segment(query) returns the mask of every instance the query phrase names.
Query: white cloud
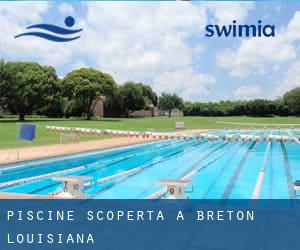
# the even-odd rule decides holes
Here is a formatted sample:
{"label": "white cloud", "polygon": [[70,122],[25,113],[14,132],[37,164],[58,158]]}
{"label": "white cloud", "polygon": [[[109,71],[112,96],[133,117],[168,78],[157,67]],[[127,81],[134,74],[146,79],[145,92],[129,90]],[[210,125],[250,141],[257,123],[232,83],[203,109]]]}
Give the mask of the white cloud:
{"label": "white cloud", "polygon": [[300,11],[296,11],[292,19],[290,21],[287,27],[286,36],[289,40],[294,41],[300,39]]}
{"label": "white cloud", "polygon": [[288,62],[296,57],[296,51],[293,45],[288,42],[286,38],[282,35],[278,34],[275,38],[263,38],[265,37],[247,39],[243,40],[237,50],[228,49],[216,55],[216,60],[218,65],[224,68],[230,69],[230,76],[242,77],[247,76],[250,74],[264,74],[268,65],[278,64]]}
{"label": "white cloud", "polygon": [[207,4],[208,9],[211,11],[214,16],[214,20],[212,21],[215,21],[220,24],[227,24],[232,23],[233,19],[239,22],[244,22],[246,19],[250,11],[254,9],[255,5],[251,2],[243,2],[245,3],[239,2],[217,2],[211,3],[211,2]]}
{"label": "white cloud", "polygon": [[[85,62],[80,60],[74,60],[76,61],[71,61],[73,62],[69,63],[65,66],[66,68],[67,73],[68,73],[74,70],[82,68],[88,68],[92,66],[90,66],[85,64]],[[63,78],[66,75],[62,75]]]}
{"label": "white cloud", "polygon": [[285,77],[283,81],[279,83],[278,87],[275,90],[272,96],[273,97],[279,97],[283,95],[286,92],[296,87],[299,87],[300,85],[300,59],[297,60],[291,64],[285,75]]}
{"label": "white cloud", "polygon": [[200,101],[201,100],[203,101],[207,96],[207,92],[206,88],[210,85],[214,84],[216,81],[214,77],[210,75],[195,72],[190,68],[186,68],[184,69],[180,69],[172,71],[166,72],[156,76],[154,80],[154,89],[159,93],[166,92],[170,93],[174,93],[174,92],[178,94],[186,100]]}
{"label": "white cloud", "polygon": [[194,47],[194,52],[193,50],[194,55],[199,56],[203,51],[204,53],[205,48],[200,44]]}
{"label": "white cloud", "polygon": [[59,12],[63,14],[67,14],[69,15],[74,13],[74,9],[72,5],[65,3],[61,3],[63,4],[60,4],[58,8]]}
{"label": "white cloud", "polygon": [[1,16],[10,18],[10,21],[14,21],[14,20],[18,22],[24,23],[28,21],[32,21],[36,22],[41,20],[41,13],[46,12],[49,6],[50,5],[46,2],[1,2],[0,7]]}
{"label": "white cloud", "polygon": [[[72,55],[71,46],[65,46],[64,44],[54,43],[37,38],[33,39],[30,37],[25,37],[14,39],[15,35],[25,32],[25,28],[30,25],[38,23],[42,21],[44,16],[47,12],[49,5],[47,2],[18,3],[14,2],[12,3],[0,3],[0,20],[2,27],[2,35],[0,36],[1,52],[3,53],[13,60],[29,60],[37,61],[43,64],[49,64],[55,66],[63,65],[69,62]],[[76,42],[72,43],[76,45]]]}
{"label": "white cloud", "polygon": [[[276,88],[275,89],[272,95],[273,98],[282,96],[284,93],[296,87],[300,87],[300,60],[297,56],[297,60],[293,61],[289,66],[284,78],[281,82],[278,83],[278,87]],[[293,17],[289,22],[284,34],[285,34],[286,39],[292,44],[296,41],[300,41],[300,11],[296,11]],[[297,53],[298,55],[300,51],[298,46],[296,54]]]}
{"label": "white cloud", "polygon": [[72,65],[73,69],[83,68],[87,68],[88,66],[82,61],[75,61]]}
{"label": "white cloud", "polygon": [[[45,22],[49,5],[45,3],[40,5],[35,2],[30,6],[18,3],[12,8],[0,3],[0,20],[4,28],[4,35],[0,37],[1,52],[7,54],[13,60],[34,60],[44,64],[50,64],[58,68],[63,65],[68,70],[78,66],[93,66],[112,74],[120,83],[129,79],[140,81],[152,82],[154,78],[168,72],[173,72],[181,68],[191,67],[195,53],[200,54],[204,49],[201,44],[191,46],[188,41],[189,37],[198,36],[202,32],[206,23],[206,7],[185,2],[177,2],[172,4],[160,2],[155,4],[151,3],[136,3],[132,4],[124,3],[103,2],[99,3],[93,2],[84,3],[86,11],[83,17],[77,17],[76,27],[83,27],[82,38],[67,44],[59,43],[53,43],[40,39],[33,39],[29,37],[23,37],[19,39],[13,39],[15,35],[25,31],[25,27],[41,21]],[[60,13],[70,13],[75,11],[72,5],[63,3],[57,6]],[[196,78],[200,76],[193,70],[189,76]]]}
{"label": "white cloud", "polygon": [[293,42],[300,39],[300,12],[296,11],[289,23],[287,27],[280,30],[277,26],[276,37],[260,37],[243,40],[237,49],[228,49],[217,54],[216,59],[218,65],[222,67],[230,70],[230,76],[241,77],[256,74],[264,74],[268,65],[274,68],[279,68],[281,64],[290,62],[298,56]]}
{"label": "white cloud", "polygon": [[[188,100],[202,100],[206,98],[208,84],[214,84],[216,80],[213,76],[200,71],[194,61],[197,56],[204,54],[209,47],[202,44],[199,39],[207,22],[207,12],[212,13],[211,21],[219,22],[224,24],[233,21],[244,22],[256,5],[252,3],[224,3],[196,4],[188,2],[160,3],[154,3],[94,2],[88,2],[83,4],[87,12],[76,19],[76,27],[83,28],[81,39],[67,44],[53,43],[39,39],[24,38],[14,40],[12,36],[25,31],[26,26],[46,20],[49,4],[45,2],[34,2],[29,4],[25,3],[0,3],[0,20],[3,34],[0,38],[1,48],[1,53],[14,60],[35,60],[45,64],[49,64],[69,70],[79,67],[94,67],[112,74],[119,83],[129,80],[142,81],[146,83],[152,83],[156,91],[176,92]],[[264,74],[270,68],[275,71],[296,58],[296,52],[293,42],[300,38],[300,15],[297,11],[285,30],[281,30],[275,38],[256,38],[243,40],[239,46],[232,49],[225,49],[216,56],[217,65],[229,70],[231,75],[241,77],[258,74]],[[242,86],[235,91],[234,96],[238,98],[249,98],[261,96],[262,89],[257,85]],[[292,65],[281,87],[287,89],[298,81],[297,69],[300,65],[295,63],[294,71]],[[63,3],[58,5],[59,13],[76,14],[76,10],[71,4]],[[64,15],[60,23],[63,24]],[[215,48],[211,49],[215,54]]]}
{"label": "white cloud", "polygon": [[[67,72],[70,72],[77,69],[83,68],[87,68],[91,67],[87,65],[83,62],[84,61],[78,60],[76,61],[75,61],[67,65],[66,66]],[[65,75],[60,75],[59,78],[61,78],[61,79],[65,77]]]}
{"label": "white cloud", "polygon": [[257,85],[253,85],[249,84],[250,85],[243,85],[237,88],[234,92],[234,97],[235,97],[240,100],[248,100],[252,99],[261,98],[262,96],[262,91],[261,87]]}
{"label": "white cloud", "polygon": [[168,71],[187,66],[192,64],[193,48],[188,44],[187,40],[190,36],[197,35],[202,31],[206,22],[206,17],[205,8],[201,6],[196,6],[186,2],[178,2],[171,5],[168,3],[136,3],[132,4],[124,3],[94,3],[86,3],[87,9],[86,23],[83,23],[84,29],[84,35],[81,40],[81,49],[86,51],[102,70],[122,76],[122,79],[132,78],[133,73],[135,79],[143,80]]}

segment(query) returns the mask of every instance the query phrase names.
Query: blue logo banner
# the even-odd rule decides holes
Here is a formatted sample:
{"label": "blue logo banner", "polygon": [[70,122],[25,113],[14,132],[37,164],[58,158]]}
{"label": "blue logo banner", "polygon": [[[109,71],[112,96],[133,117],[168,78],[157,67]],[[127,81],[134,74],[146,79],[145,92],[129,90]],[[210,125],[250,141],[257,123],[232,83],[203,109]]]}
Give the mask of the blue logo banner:
{"label": "blue logo banner", "polygon": [[30,141],[33,141],[35,139],[36,135],[36,125],[34,124],[20,124],[19,137],[19,139]]}
{"label": "blue logo banner", "polygon": [[124,249],[137,250],[170,249],[174,250],[199,249],[224,249],[237,250],[270,249],[274,250],[293,249],[300,249],[299,229],[300,221],[300,202],[295,200],[262,200],[258,201],[248,200],[8,200],[0,200],[0,232],[1,248],[6,250],[13,249],[62,249],[67,250],[98,249]]}
{"label": "blue logo banner", "polygon": [[71,37],[68,35],[73,35],[81,32],[83,30],[81,29],[69,29],[74,26],[75,22],[75,19],[71,16],[69,16],[65,18],[64,22],[66,27],[61,27],[56,25],[50,24],[37,24],[26,27],[27,30],[35,30],[33,31],[25,32],[17,35],[13,38],[18,38],[26,36],[31,36],[40,38],[48,40],[54,42],[69,42],[77,39],[81,37],[79,36],[71,36]]}

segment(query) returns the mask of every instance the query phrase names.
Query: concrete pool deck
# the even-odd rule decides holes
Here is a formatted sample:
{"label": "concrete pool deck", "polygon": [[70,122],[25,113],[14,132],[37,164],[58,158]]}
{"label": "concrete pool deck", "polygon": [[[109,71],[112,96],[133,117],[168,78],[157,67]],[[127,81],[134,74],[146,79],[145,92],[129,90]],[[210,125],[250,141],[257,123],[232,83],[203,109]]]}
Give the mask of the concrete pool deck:
{"label": "concrete pool deck", "polygon": [[[78,143],[62,144],[55,144],[44,146],[24,147],[19,149],[19,159],[17,159],[17,148],[0,150],[0,164],[6,164],[24,161],[37,159],[64,155],[96,150],[106,149],[136,144],[139,143],[149,142],[158,140],[160,139],[145,138],[141,137],[118,137],[106,139],[86,141],[82,141]],[[196,129],[192,130],[177,131],[173,133],[182,132],[188,134],[203,132],[209,130],[201,129]]]}

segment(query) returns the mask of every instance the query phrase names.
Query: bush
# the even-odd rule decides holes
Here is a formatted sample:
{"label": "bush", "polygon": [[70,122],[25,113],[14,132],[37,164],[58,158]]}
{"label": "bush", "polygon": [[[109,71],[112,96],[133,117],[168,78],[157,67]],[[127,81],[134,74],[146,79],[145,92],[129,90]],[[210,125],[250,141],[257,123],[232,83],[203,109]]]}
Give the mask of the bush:
{"label": "bush", "polygon": [[255,116],[268,116],[279,115],[286,116],[290,114],[288,107],[284,103],[281,99],[272,101],[273,100],[255,99],[257,100],[245,101],[226,101],[203,103],[198,102],[194,103],[189,102],[185,102],[183,110],[185,116],[238,116],[242,115]]}

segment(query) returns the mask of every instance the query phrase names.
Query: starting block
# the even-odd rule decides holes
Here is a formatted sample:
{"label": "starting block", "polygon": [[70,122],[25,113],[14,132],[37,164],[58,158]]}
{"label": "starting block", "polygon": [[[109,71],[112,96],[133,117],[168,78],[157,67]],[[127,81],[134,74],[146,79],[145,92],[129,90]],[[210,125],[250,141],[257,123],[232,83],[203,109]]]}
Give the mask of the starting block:
{"label": "starting block", "polygon": [[183,122],[176,122],[175,125],[175,129],[185,129],[185,123]]}
{"label": "starting block", "polygon": [[297,191],[300,191],[300,180],[296,180],[294,183],[294,188],[295,196],[299,196],[297,194]]}
{"label": "starting block", "polygon": [[59,177],[53,178],[53,180],[63,182],[64,184],[63,192],[59,193],[60,194],[56,197],[63,198],[67,198],[82,199],[86,198],[86,194],[83,192],[84,186],[84,181],[92,179],[91,177],[87,176],[66,176],[64,177]]}
{"label": "starting block", "polygon": [[[186,193],[189,193],[184,190],[186,186],[190,185],[192,183],[191,180],[176,179],[174,180],[163,180],[159,181],[159,184],[167,187],[167,191],[169,195],[168,199],[187,199]],[[193,191],[194,190],[190,191],[193,192]]]}
{"label": "starting block", "polygon": [[71,132],[73,133],[61,133],[60,136],[60,144],[66,144],[68,141],[69,140],[73,143],[79,143],[79,134],[75,132]]}

